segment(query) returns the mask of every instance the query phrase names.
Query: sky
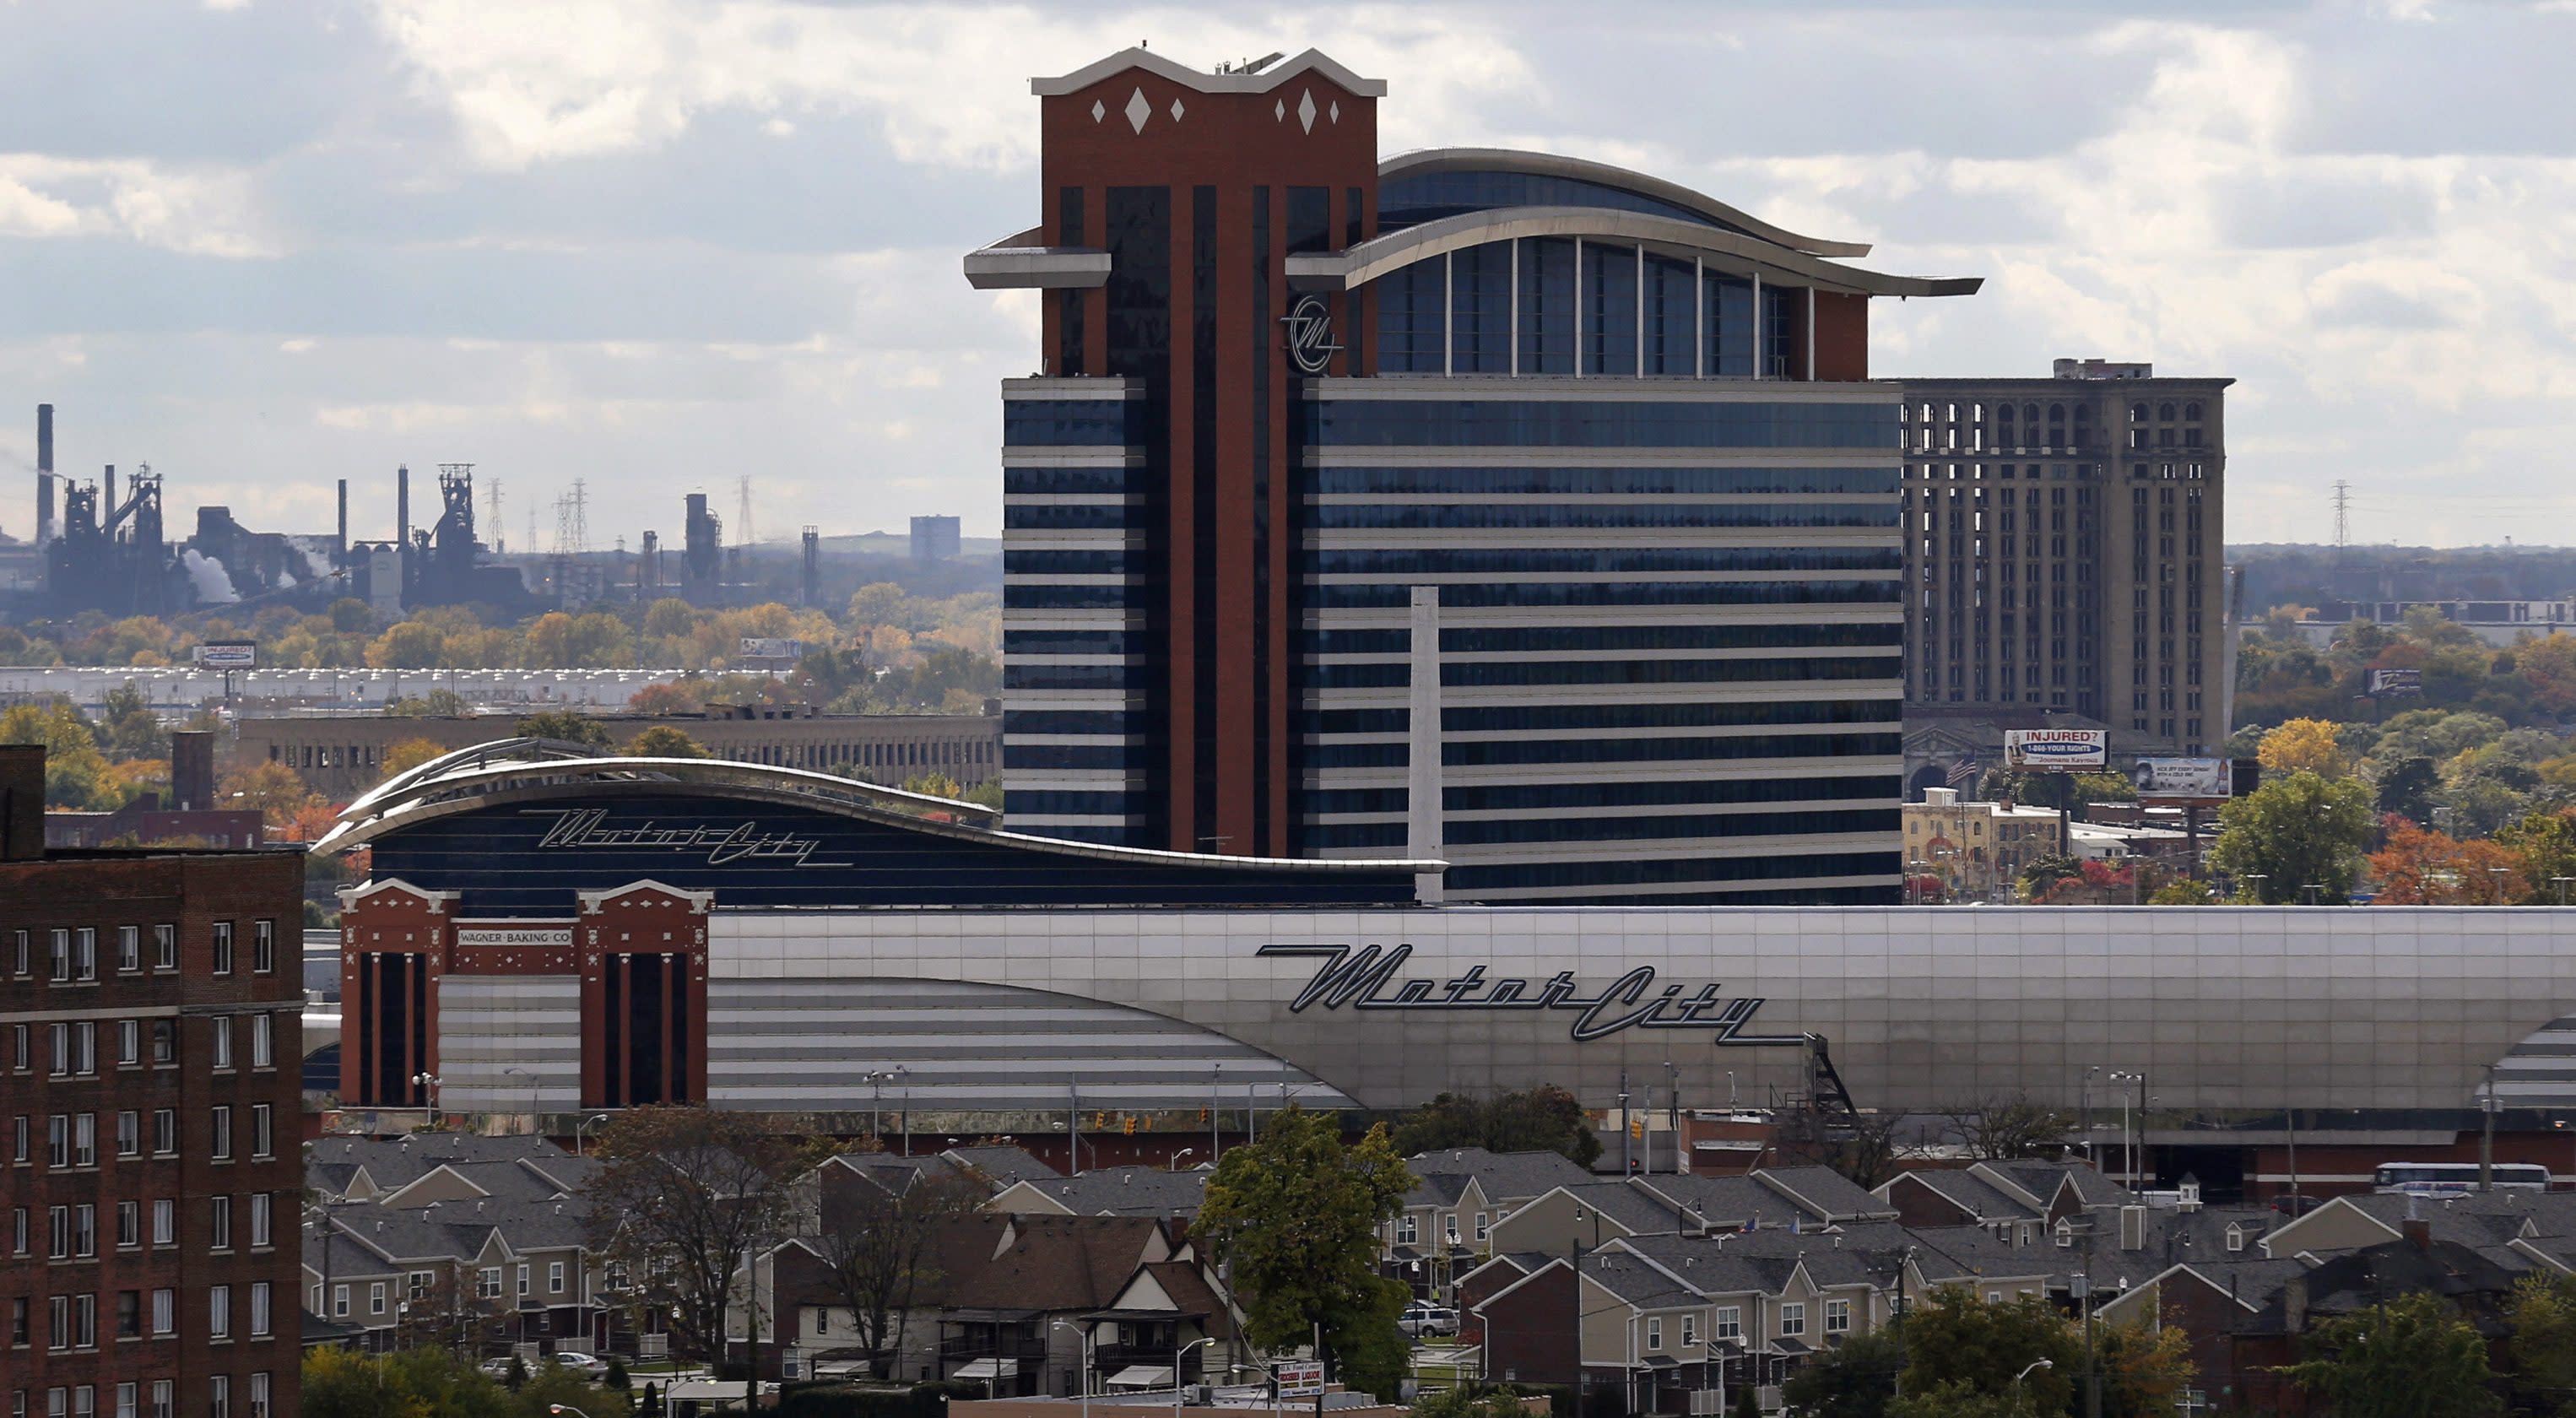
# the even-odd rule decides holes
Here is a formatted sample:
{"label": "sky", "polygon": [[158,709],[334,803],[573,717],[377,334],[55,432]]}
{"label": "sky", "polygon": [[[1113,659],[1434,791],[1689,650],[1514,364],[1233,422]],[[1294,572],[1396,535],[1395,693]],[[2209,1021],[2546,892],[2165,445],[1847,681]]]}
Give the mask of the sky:
{"label": "sky", "polygon": [[58,468],[154,467],[179,527],[206,502],[261,530],[328,531],[333,478],[351,478],[354,533],[390,535],[393,466],[469,462],[502,484],[504,540],[552,545],[556,499],[582,479],[592,546],[678,528],[681,495],[704,489],[730,521],[748,476],[758,537],[900,529],[911,514],[958,513],[969,536],[998,531],[998,379],[1033,372],[1039,345],[1033,295],[969,290],[960,256],[1037,220],[1035,75],[1064,73],[1139,41],[1194,67],[1313,46],[1391,87],[1380,109],[1382,147],[1523,146],[1611,161],[1681,181],[1796,232],[1877,243],[1873,269],[1987,278],[1972,298],[1874,305],[1876,375],[2043,375],[2058,355],[2153,361],[2161,373],[2230,376],[2228,541],[2331,541],[2333,483],[2350,482],[2355,543],[2576,543],[2576,83],[2576,1],[2284,3],[1564,3],[883,5],[701,0],[0,0],[0,532],[30,532],[35,402],[58,405]]}

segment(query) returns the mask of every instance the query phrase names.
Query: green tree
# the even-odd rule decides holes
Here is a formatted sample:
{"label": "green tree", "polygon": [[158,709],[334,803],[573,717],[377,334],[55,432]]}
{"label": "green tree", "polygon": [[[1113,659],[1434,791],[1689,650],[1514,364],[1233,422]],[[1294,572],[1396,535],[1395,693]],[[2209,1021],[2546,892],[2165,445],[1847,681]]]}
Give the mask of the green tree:
{"label": "green tree", "polygon": [[131,679],[106,695],[103,703],[104,715],[100,731],[107,757],[118,762],[168,758],[170,751],[170,737],[159,716]]}
{"label": "green tree", "polygon": [[1989,1392],[1965,1381],[1950,1380],[1920,1390],[1910,1387],[1905,1396],[1892,1402],[1887,1410],[1889,1418],[2032,1418],[2036,1414],[2063,1413],[2063,1408],[2045,1409],[2009,1393]]}
{"label": "green tree", "polygon": [[2510,1325],[2514,1387],[2534,1398],[2533,1410],[2552,1409],[2562,1414],[2576,1413],[2576,1276],[2533,1274],[2519,1280],[2505,1312]]}
{"label": "green tree", "polygon": [[382,773],[385,778],[390,778],[442,756],[450,750],[430,740],[422,738],[412,738],[398,741],[387,748],[382,758]]}
{"label": "green tree", "polygon": [[[2559,878],[2576,879],[2576,815],[2564,811],[2530,814],[2497,830],[2493,840],[2521,861],[2522,874],[2529,887],[2528,904],[2555,904],[2560,898]],[[2567,887],[2570,901],[2576,901],[2576,880]]]}
{"label": "green tree", "polygon": [[2045,1359],[2051,1367],[2031,1370],[2018,1386],[2030,1413],[2064,1414],[2074,1395],[2082,1364],[2081,1333],[2041,1298],[2026,1295],[2004,1302],[1983,1302],[1962,1286],[1943,1286],[1916,1303],[1903,1322],[1907,1359],[1902,1385],[1906,1393],[1930,1395],[1945,1385],[1961,1386],[1977,1395],[2010,1396],[2016,1375]]}
{"label": "green tree", "polygon": [[548,710],[520,718],[513,727],[515,736],[551,739],[603,749],[612,747],[611,735],[598,720],[572,710]]}
{"label": "green tree", "polygon": [[1508,1388],[1462,1383],[1436,1393],[1426,1394],[1412,1406],[1412,1418],[1529,1418],[1523,1398]]}
{"label": "green tree", "polygon": [[470,707],[460,693],[443,687],[430,689],[425,695],[414,697],[407,696],[387,700],[381,712],[392,717],[462,717],[470,713]]}
{"label": "green tree", "polygon": [[2323,1400],[2337,1418],[2488,1418],[2502,1408],[2489,1386],[2493,1378],[2485,1343],[2476,1330],[2433,1293],[2419,1292],[2315,1325],[2302,1348],[2306,1358],[2279,1371],[2310,1395]]}
{"label": "green tree", "polygon": [[86,717],[65,697],[48,701],[18,704],[0,712],[0,744],[41,745],[46,749],[45,799],[48,806],[76,810],[110,810],[123,804],[124,797],[112,781],[107,760]]}
{"label": "green tree", "polygon": [[1320,1325],[1324,1358],[1351,1388],[1393,1398],[1408,1348],[1395,1323],[1410,1295],[1406,1286],[1376,1273],[1379,1228],[1398,1215],[1415,1180],[1380,1123],[1356,1145],[1344,1145],[1336,1117],[1294,1105],[1267,1120],[1258,1141],[1228,1151],[1207,1185],[1194,1233],[1231,1272],[1236,1293],[1249,1296],[1247,1338],[1258,1348],[1274,1351],[1302,1345]]}
{"label": "green tree", "polygon": [[1823,1351],[1803,1365],[1782,1389],[1787,1405],[1802,1418],[1884,1418],[1895,1395],[1895,1378],[1904,1366],[1903,1345],[1888,1330],[1882,1329],[1850,1336],[1838,1347]]}
{"label": "green tree", "polygon": [[2368,787],[2354,779],[2331,780],[2301,769],[2230,802],[2220,812],[2220,835],[2211,853],[2212,866],[2241,882],[2263,905],[2302,901],[2307,885],[2319,886],[2318,901],[2336,904],[2346,899],[2362,865],[2362,850],[2375,829]]}
{"label": "green tree", "polygon": [[657,724],[643,729],[628,742],[624,751],[626,756],[635,757],[706,759],[713,755],[685,731],[673,725]]}
{"label": "green tree", "polygon": [[1587,1113],[1569,1091],[1550,1083],[1525,1091],[1486,1096],[1444,1093],[1399,1121],[1393,1138],[1397,1151],[1407,1156],[1448,1148],[1474,1146],[1497,1152],[1555,1151],[1586,1167],[1601,1155],[1604,1146],[1588,1125]]}
{"label": "green tree", "polygon": [[373,613],[366,602],[354,597],[342,597],[333,601],[327,609],[327,616],[332,630],[339,634],[358,634],[369,630],[373,624]]}
{"label": "green tree", "polygon": [[2376,809],[2382,814],[2399,814],[2422,825],[2431,825],[2432,792],[2440,786],[2440,776],[2432,760],[2425,755],[2409,755],[2394,762],[2380,775],[2377,786]]}
{"label": "green tree", "polygon": [[[2174,1413],[2174,1398],[2191,1385],[2196,1372],[2191,1356],[2189,1333],[2178,1325],[2102,1324],[2095,1325],[2096,1365],[2103,1376],[2102,1405],[2106,1418],[2165,1418]],[[2080,1341],[2081,1325],[2076,1321],[2071,1328]]]}
{"label": "green tree", "polygon": [[513,1353],[502,1377],[503,1386],[514,1394],[518,1392],[528,1384],[530,1375],[524,1361],[520,1356]]}

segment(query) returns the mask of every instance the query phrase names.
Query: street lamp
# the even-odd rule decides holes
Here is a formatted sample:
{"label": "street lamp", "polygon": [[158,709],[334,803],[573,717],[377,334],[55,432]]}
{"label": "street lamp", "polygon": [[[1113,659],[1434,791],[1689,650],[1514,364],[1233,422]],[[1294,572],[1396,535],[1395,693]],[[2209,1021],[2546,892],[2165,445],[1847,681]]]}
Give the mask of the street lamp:
{"label": "street lamp", "polygon": [[[2124,1088],[2121,1093],[2123,1148],[2123,1165],[2124,1185],[2134,1188],[2136,1181],[2135,1148],[2132,1140],[2130,1107],[2131,1099],[2129,1091]],[[2136,1072],[2116,1071],[2108,1075],[2112,1083],[2135,1083],[2143,1087],[2144,1076]]]}
{"label": "street lamp", "polygon": [[1169,1170],[1176,1172],[1182,1171],[1181,1160],[1194,1153],[1196,1148],[1182,1148],[1174,1155]]}
{"label": "street lamp", "polygon": [[532,1071],[515,1066],[504,1068],[504,1076],[515,1075],[525,1078],[530,1089],[531,1118],[531,1134],[539,1132],[538,1117],[539,1102],[538,1098],[539,1084],[538,1078]]}
{"label": "street lamp", "polygon": [[2022,1384],[2027,1375],[2034,1370],[2053,1369],[2053,1361],[2042,1357],[2026,1367],[2013,1379],[2014,1407],[2018,1411],[2023,1409]]}
{"label": "street lamp", "polygon": [[576,1150],[575,1154],[577,1158],[582,1155],[583,1136],[590,1127],[610,1120],[610,1114],[602,1113],[588,1118],[576,1127]]}
{"label": "street lamp", "polygon": [[881,1149],[881,1111],[883,1082],[893,1076],[890,1071],[877,1070],[864,1073],[861,1077],[872,1084],[871,1135]]}
{"label": "street lamp", "polygon": [[1089,1418],[1095,1336],[1088,1326],[1078,1326],[1060,1319],[1052,1322],[1051,1328],[1073,1330],[1082,1346],[1083,1364],[1078,1378],[1083,1418]]}
{"label": "street lamp", "polygon": [[2305,904],[2313,907],[2320,904],[2320,894],[2324,888],[2323,883],[2304,883],[2302,889],[2306,896]]}
{"label": "street lamp", "polygon": [[2568,886],[2571,881],[2576,881],[2576,877],[2560,875],[2549,878],[2550,882],[2556,887],[2557,905],[2564,906],[2568,904]]}
{"label": "street lamp", "polygon": [[2494,899],[2492,904],[2503,904],[2503,880],[2509,869],[2502,866],[2491,866],[2486,869],[2490,876],[2494,891]]}
{"label": "street lamp", "polygon": [[424,1071],[411,1076],[410,1082],[414,1087],[424,1089],[426,1099],[425,1112],[434,1117],[438,1111],[437,1090],[441,1080],[434,1074]]}
{"label": "street lamp", "polygon": [[2268,880],[2268,874],[2260,873],[2246,873],[2242,879],[2253,884],[2254,904],[2262,904],[2262,895],[2261,884]]}
{"label": "street lamp", "polygon": [[584,1411],[574,1406],[560,1403],[550,1403],[548,1410],[550,1415],[558,1415],[571,1414],[579,1418],[590,1418]]}
{"label": "street lamp", "polygon": [[1198,1348],[1214,1342],[1214,1336],[1205,1336],[1185,1346],[1177,1345],[1177,1321],[1176,1317],[1176,1347],[1174,1353],[1174,1390],[1173,1409],[1175,1418],[1180,1414],[1182,1393],[1182,1363],[1187,1354]]}

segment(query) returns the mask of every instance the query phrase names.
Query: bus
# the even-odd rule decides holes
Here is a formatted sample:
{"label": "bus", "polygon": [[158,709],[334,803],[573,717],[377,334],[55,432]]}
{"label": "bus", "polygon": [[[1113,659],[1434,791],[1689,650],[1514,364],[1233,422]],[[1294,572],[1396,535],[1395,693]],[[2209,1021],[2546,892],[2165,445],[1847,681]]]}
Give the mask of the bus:
{"label": "bus", "polygon": [[[2478,1189],[2480,1168],[2477,1163],[2440,1162],[2436,1163],[2383,1163],[2374,1169],[2374,1190],[2381,1194],[2408,1194],[2424,1196],[2454,1196],[2474,1194]],[[2546,1191],[2551,1187],[2552,1173],[2544,1165],[2523,1163],[2497,1163],[2492,1166],[2492,1184],[2496,1189]]]}

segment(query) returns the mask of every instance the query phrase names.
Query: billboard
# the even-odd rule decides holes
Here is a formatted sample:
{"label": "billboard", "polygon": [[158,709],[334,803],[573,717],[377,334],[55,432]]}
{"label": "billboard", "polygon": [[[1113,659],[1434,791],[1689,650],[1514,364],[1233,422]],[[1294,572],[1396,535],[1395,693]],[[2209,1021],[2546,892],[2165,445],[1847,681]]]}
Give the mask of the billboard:
{"label": "billboard", "polygon": [[2215,758],[2141,758],[2132,776],[2141,798],[2197,798],[2224,799],[2232,796],[2234,773],[2230,760]]}
{"label": "billboard", "polygon": [[2080,729],[2005,730],[2005,765],[2014,770],[2100,770],[2107,765],[2107,730]]}
{"label": "billboard", "polygon": [[781,660],[795,661],[802,658],[804,650],[801,640],[786,638],[758,637],[742,637],[739,643],[739,659]]}
{"label": "billboard", "polygon": [[255,667],[256,655],[256,641],[208,641],[197,646],[195,652],[196,663],[202,667],[223,670],[247,670]]}
{"label": "billboard", "polygon": [[2372,695],[2395,694],[2420,694],[2422,690],[2420,669],[2373,669],[2368,672],[2368,693]]}
{"label": "billboard", "polygon": [[1274,1366],[1279,1386],[1279,1398],[1299,1398],[1316,1396],[1325,1393],[1324,1368],[1321,1363],[1309,1361],[1299,1362],[1279,1362]]}

